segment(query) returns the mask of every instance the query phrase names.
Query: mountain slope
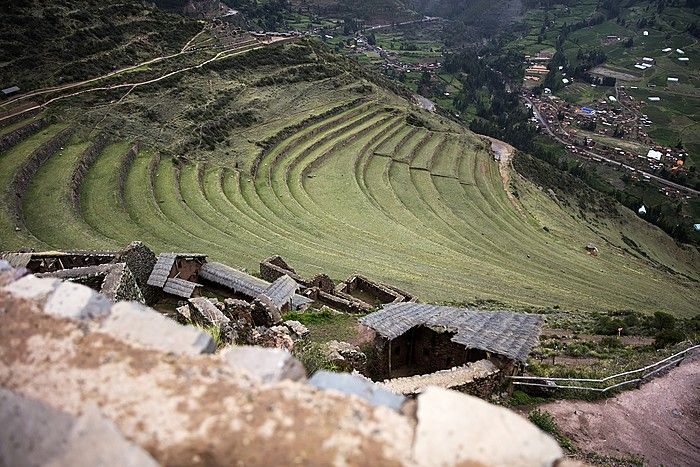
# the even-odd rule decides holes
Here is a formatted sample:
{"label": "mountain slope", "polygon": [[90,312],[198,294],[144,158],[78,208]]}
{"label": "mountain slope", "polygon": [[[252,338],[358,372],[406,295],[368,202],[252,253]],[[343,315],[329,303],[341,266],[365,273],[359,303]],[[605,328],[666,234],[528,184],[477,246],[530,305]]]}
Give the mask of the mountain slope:
{"label": "mountain slope", "polygon": [[[681,250],[666,236],[618,206],[592,199],[577,203],[551,195],[523,177],[514,177],[515,205],[508,195],[487,142],[455,123],[419,109],[382,80],[310,39],[295,43],[238,45],[229,49],[205,48],[111,78],[109,86],[52,104],[47,124],[4,149],[0,158],[0,184],[6,192],[0,205],[0,250],[31,246],[38,248],[114,248],[139,238],[158,251],[200,251],[214,259],[255,270],[260,259],[279,253],[304,275],[326,272],[337,281],[356,271],[401,286],[427,301],[472,303],[490,301],[509,307],[560,307],[564,309],[666,311],[685,316],[697,313],[698,250]],[[39,118],[42,114],[0,129],[0,137]],[[591,257],[584,248],[593,241],[600,254]],[[106,135],[108,144],[97,144]],[[66,137],[65,128],[76,130]]]}
{"label": "mountain slope", "polygon": [[153,7],[151,2],[135,0],[124,1],[112,0],[68,0],[57,2],[46,0],[19,0],[0,4],[0,84],[4,86],[18,85],[23,89],[74,81],[107,72],[112,68],[134,63],[143,59],[178,51],[191,36],[202,28],[198,23]]}

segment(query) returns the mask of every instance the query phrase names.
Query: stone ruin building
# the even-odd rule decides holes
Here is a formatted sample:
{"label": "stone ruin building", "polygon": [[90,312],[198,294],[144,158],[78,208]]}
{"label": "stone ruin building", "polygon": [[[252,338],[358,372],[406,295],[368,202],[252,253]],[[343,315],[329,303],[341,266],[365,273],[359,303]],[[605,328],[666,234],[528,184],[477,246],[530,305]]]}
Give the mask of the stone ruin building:
{"label": "stone ruin building", "polygon": [[26,270],[40,277],[52,277],[67,281],[85,285],[103,294],[111,301],[130,300],[151,304],[157,300],[153,290],[145,282],[155,263],[155,256],[151,250],[140,242],[133,242],[120,251],[77,250],[40,252],[28,251],[0,253],[0,260],[5,260],[12,267]]}
{"label": "stone ruin building", "polygon": [[205,255],[186,253],[163,253],[158,256],[158,259],[148,279],[147,284],[153,287],[161,288],[165,293],[188,299],[194,296],[198,295],[198,288],[201,287],[197,282],[198,273],[202,266],[206,261],[207,256]]}
{"label": "stone ruin building", "polygon": [[[314,302],[351,313],[366,313],[383,308],[361,318],[360,323],[374,331],[376,352],[373,366],[357,346],[345,342],[331,341],[324,346],[323,354],[339,368],[367,373],[393,391],[407,395],[415,395],[431,384],[456,389],[485,397],[505,384],[505,377],[521,370],[530,350],[537,342],[541,320],[539,316],[504,312],[485,312],[420,304],[414,296],[393,286],[377,282],[357,273],[336,285],[325,273],[306,280],[277,255],[260,262],[260,278],[221,263],[209,262],[206,255],[195,253],[162,253],[157,256],[141,242],[134,242],[120,251],[17,252],[1,254],[11,267],[23,268],[39,277],[52,278],[84,285],[100,293],[112,302],[124,300],[150,304],[169,302],[162,312],[183,324],[194,324],[207,329],[216,328],[223,344],[256,345],[292,350],[296,340],[304,338],[309,332],[300,322],[283,320],[284,313],[305,308]],[[200,296],[205,289],[209,292],[225,299]]]}
{"label": "stone ruin building", "polygon": [[299,284],[304,287],[303,295],[332,308],[353,313],[365,313],[373,310],[379,305],[417,300],[414,296],[393,286],[374,281],[362,275],[356,274],[351,276],[346,280],[336,285],[326,274],[319,274],[310,279],[306,279],[300,275],[279,256],[277,255],[260,262],[260,276],[266,280],[273,281],[285,275],[291,277]]}
{"label": "stone ruin building", "polygon": [[443,386],[485,396],[503,383],[506,377],[519,372],[524,364],[530,351],[537,343],[542,321],[542,316],[522,313],[500,312],[487,312],[468,309],[413,303],[399,303],[385,306],[380,310],[359,319],[360,323],[375,332],[376,373],[379,379],[387,379],[386,385],[403,393],[410,394],[418,392],[429,385]]}

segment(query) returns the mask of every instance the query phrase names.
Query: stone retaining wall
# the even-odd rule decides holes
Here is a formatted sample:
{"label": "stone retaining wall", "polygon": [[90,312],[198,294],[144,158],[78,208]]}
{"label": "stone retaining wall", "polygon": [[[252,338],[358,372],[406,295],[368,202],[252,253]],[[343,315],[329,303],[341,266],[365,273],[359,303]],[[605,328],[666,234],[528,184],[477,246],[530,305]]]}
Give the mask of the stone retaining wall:
{"label": "stone retaining wall", "polygon": [[48,125],[48,119],[42,119],[31,122],[12,131],[0,138],[0,152],[3,152],[35,133],[36,133]]}
{"label": "stone retaining wall", "polygon": [[83,181],[88,171],[109,141],[107,134],[100,134],[95,139],[92,145],[83,152],[80,157],[78,163],[73,172],[69,188],[71,202],[75,211],[79,213],[80,197],[80,192]]}
{"label": "stone retaining wall", "polygon": [[14,196],[13,213],[18,227],[24,227],[24,222],[22,212],[22,204],[25,193],[31,180],[41,166],[66,143],[74,133],[74,128],[70,127],[63,130],[38,148],[27,157],[15,174],[11,183],[10,191]]}
{"label": "stone retaining wall", "polygon": [[122,157],[117,176],[118,178],[118,196],[120,204],[123,208],[124,204],[124,196],[126,180],[128,175],[129,169],[134,160],[138,154],[139,144],[135,143]]}

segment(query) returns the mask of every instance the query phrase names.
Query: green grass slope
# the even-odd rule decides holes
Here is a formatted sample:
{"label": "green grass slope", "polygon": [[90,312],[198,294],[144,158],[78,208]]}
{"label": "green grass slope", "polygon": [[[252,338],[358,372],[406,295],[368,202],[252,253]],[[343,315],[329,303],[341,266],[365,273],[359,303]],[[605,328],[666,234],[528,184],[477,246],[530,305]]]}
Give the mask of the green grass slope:
{"label": "green grass slope", "polygon": [[[426,301],[471,303],[488,300],[510,307],[559,307],[563,309],[665,311],[681,316],[696,315],[699,296],[698,250],[680,248],[665,235],[617,205],[548,193],[552,181],[533,176],[544,173],[535,165],[520,167],[521,174],[531,170],[533,182],[512,172],[517,206],[508,198],[501,176],[484,140],[456,124],[425,112],[313,43],[303,43],[250,52],[117,99],[95,97],[53,109],[53,116],[58,122],[0,154],[0,172],[6,195],[0,203],[0,250],[32,245],[38,248],[114,247],[139,238],[158,251],[189,250],[207,253],[210,258],[256,271],[258,261],[272,254],[283,254],[303,275],[325,272],[339,280],[356,271],[407,289]],[[9,181],[30,152],[68,124],[91,130],[80,131],[37,170],[27,188],[21,213],[27,230],[14,231]],[[83,178],[78,209],[73,209],[66,188],[82,153],[102,130],[112,136]],[[590,241],[598,246],[599,256],[589,256],[584,249]],[[141,145],[133,158],[128,151],[137,140]],[[333,73],[316,73],[318,63]]]}

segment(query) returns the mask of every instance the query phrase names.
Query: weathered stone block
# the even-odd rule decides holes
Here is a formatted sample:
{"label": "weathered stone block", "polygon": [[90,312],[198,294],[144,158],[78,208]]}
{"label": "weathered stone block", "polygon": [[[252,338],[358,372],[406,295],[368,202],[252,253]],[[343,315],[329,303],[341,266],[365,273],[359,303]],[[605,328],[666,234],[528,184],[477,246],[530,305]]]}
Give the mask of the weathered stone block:
{"label": "weathered stone block", "polygon": [[253,320],[256,326],[272,326],[282,321],[280,311],[274,304],[271,299],[263,294],[261,294],[253,301],[252,316]]}
{"label": "weathered stone block", "polygon": [[308,328],[298,321],[294,320],[288,320],[283,323],[286,328],[290,331],[292,337],[297,338],[305,338],[310,332]]}
{"label": "weathered stone block", "polygon": [[78,417],[58,410],[39,401],[23,397],[0,387],[0,464],[5,465],[44,466],[77,466],[118,465],[134,467],[149,467],[159,465],[146,451],[125,439],[113,422],[103,417],[94,406]]}
{"label": "weathered stone block", "polygon": [[403,396],[393,393],[375,384],[370,380],[355,374],[345,373],[336,373],[325,371],[317,371],[309,380],[308,384],[321,389],[331,390],[335,390],[343,393],[357,396],[376,406],[386,406],[398,411],[406,400]]}
{"label": "weathered stone block", "polygon": [[360,370],[365,368],[367,361],[367,357],[357,346],[341,341],[332,340],[323,345],[323,353],[325,357],[339,368],[345,371]]}
{"label": "weathered stone block", "polygon": [[291,352],[294,347],[294,342],[289,334],[289,330],[283,326],[275,326],[270,328],[262,327],[252,329],[252,344],[264,347],[284,349]]}
{"label": "weathered stone block", "polygon": [[550,466],[563,457],[563,453],[556,441],[522,417],[507,409],[492,405],[480,399],[448,390],[431,387],[417,397],[417,423],[414,446],[414,458],[419,465],[471,465]]}
{"label": "weathered stone block", "polygon": [[38,278],[33,275],[29,275],[20,279],[5,287],[4,290],[19,298],[38,301],[43,301],[58,288],[61,283],[61,281],[57,279],[47,278]]}
{"label": "weathered stone block", "polygon": [[64,282],[58,286],[54,292],[49,296],[44,306],[44,312],[57,316],[62,317],[81,320],[97,318],[108,315],[111,305],[106,297],[83,285],[77,284],[70,282]]}
{"label": "weathered stone block", "polygon": [[265,348],[249,346],[239,346],[230,348],[222,352],[221,358],[231,366],[236,369],[242,369],[257,379],[265,383],[272,383],[284,380],[302,381],[306,379],[306,373],[304,368],[300,361],[295,358],[288,352],[284,350],[273,348]]}
{"label": "weathered stone block", "polygon": [[139,345],[173,353],[192,355],[206,353],[212,353],[215,349],[215,343],[209,335],[191,326],[183,326],[151,309],[133,302],[122,302],[112,306],[109,317],[103,321],[101,327],[102,331],[120,339]]}

